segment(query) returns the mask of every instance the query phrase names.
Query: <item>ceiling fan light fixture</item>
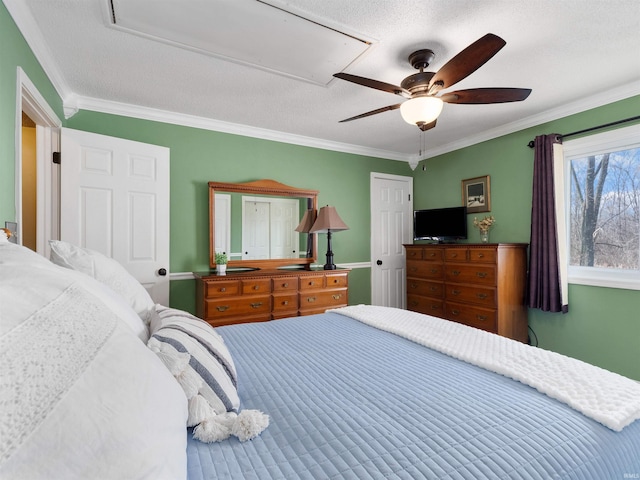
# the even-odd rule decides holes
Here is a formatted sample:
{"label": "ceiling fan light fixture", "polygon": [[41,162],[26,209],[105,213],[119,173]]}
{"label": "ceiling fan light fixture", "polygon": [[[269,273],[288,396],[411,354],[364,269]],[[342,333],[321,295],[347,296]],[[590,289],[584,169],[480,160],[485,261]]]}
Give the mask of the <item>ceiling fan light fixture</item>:
{"label": "ceiling fan light fixture", "polygon": [[401,104],[400,109],[401,115],[405,122],[413,125],[426,124],[430,123],[437,119],[443,108],[443,102],[440,98],[432,96],[424,96],[408,100]]}

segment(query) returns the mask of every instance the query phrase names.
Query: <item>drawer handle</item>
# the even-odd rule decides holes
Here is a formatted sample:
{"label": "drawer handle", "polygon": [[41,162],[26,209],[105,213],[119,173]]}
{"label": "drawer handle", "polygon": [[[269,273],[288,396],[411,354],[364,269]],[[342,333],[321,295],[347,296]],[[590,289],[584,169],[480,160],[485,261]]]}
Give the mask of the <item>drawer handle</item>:
{"label": "drawer handle", "polygon": [[334,284],[340,283],[339,282],[339,280],[338,279],[334,279]]}
{"label": "drawer handle", "polygon": [[487,273],[485,272],[477,272],[477,276],[480,278],[485,278],[487,277]]}
{"label": "drawer handle", "polygon": [[258,285],[254,285],[253,288],[254,292],[255,291],[259,290],[260,287]]}
{"label": "drawer handle", "polygon": [[218,290],[222,293],[225,292],[226,292],[226,287],[223,287]]}
{"label": "drawer handle", "polygon": [[315,282],[313,281],[311,281],[307,284],[310,286],[316,285],[315,284]]}
{"label": "drawer handle", "polygon": [[487,294],[483,293],[478,293],[477,296],[479,299],[483,300],[487,298],[488,296]]}
{"label": "drawer handle", "polygon": [[413,308],[414,307],[418,305],[418,302],[416,301],[412,301],[411,300],[410,304]]}
{"label": "drawer handle", "polygon": [[438,310],[441,308],[437,305],[433,304],[431,306],[431,310]]}
{"label": "drawer handle", "polygon": [[263,304],[263,302],[255,302],[250,304],[253,309],[258,308],[262,306]]}
{"label": "drawer handle", "polygon": [[229,309],[229,306],[223,305],[224,306],[219,306],[215,308],[220,312],[223,312]]}
{"label": "drawer handle", "polygon": [[411,285],[410,283],[410,288],[416,289],[417,287],[418,289],[418,285],[414,283],[412,283]]}
{"label": "drawer handle", "polygon": [[480,321],[485,321],[487,320],[487,316],[485,315],[476,315],[476,318]]}
{"label": "drawer handle", "polygon": [[415,267],[411,267],[410,269],[412,272],[416,272],[418,269],[418,268],[414,266]]}
{"label": "drawer handle", "polygon": [[340,299],[342,295],[340,294],[336,294],[332,295],[332,296],[334,300],[338,300]]}
{"label": "drawer handle", "polygon": [[429,271],[432,273],[437,273],[438,271],[438,269],[433,268]]}
{"label": "drawer handle", "polygon": [[460,313],[460,311],[455,309],[451,311],[452,314],[456,316],[458,316]]}
{"label": "drawer handle", "polygon": [[455,253],[451,254],[452,259],[453,258],[456,258],[457,257],[457,253]]}
{"label": "drawer handle", "polygon": [[452,290],[452,294],[456,296],[461,294],[462,292],[458,290]]}
{"label": "drawer handle", "polygon": [[311,303],[316,301],[316,297],[307,297],[307,302]]}
{"label": "drawer handle", "polygon": [[431,286],[430,289],[431,292],[435,292],[438,291],[438,287],[434,286]]}
{"label": "drawer handle", "polygon": [[456,276],[460,275],[461,272],[457,270],[453,270],[452,273],[455,277]]}
{"label": "drawer handle", "polygon": [[282,305],[286,305],[284,306],[288,305],[289,302],[285,300],[285,301],[282,302]]}
{"label": "drawer handle", "polygon": [[479,253],[478,256],[478,258],[484,258],[484,254],[483,253]]}
{"label": "drawer handle", "polygon": [[284,288],[288,287],[288,283],[284,283],[283,285],[282,283],[283,288]]}
{"label": "drawer handle", "polygon": [[434,253],[430,253],[429,256],[431,257],[435,257],[435,254]]}

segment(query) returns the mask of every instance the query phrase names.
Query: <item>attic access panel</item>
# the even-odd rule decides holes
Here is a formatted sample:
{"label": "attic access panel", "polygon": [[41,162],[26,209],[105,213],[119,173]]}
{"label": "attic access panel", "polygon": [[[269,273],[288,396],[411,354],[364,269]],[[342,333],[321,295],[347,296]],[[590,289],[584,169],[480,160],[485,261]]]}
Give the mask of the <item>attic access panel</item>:
{"label": "attic access panel", "polygon": [[371,43],[317,22],[286,11],[279,7],[255,0],[217,0],[213,1],[179,0],[152,2],[145,0],[106,0],[109,5],[112,25],[121,30],[237,63],[242,64],[321,85],[328,85],[334,73],[342,71],[369,48]]}

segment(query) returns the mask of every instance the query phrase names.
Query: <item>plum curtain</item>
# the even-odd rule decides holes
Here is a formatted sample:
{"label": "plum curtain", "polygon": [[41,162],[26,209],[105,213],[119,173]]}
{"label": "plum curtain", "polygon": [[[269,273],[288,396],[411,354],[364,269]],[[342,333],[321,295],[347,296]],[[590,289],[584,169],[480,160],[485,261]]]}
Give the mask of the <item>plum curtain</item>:
{"label": "plum curtain", "polygon": [[531,223],[530,253],[527,300],[529,307],[548,312],[568,312],[567,255],[567,238],[564,203],[564,173],[561,136],[557,134],[539,136],[535,138],[533,188]]}

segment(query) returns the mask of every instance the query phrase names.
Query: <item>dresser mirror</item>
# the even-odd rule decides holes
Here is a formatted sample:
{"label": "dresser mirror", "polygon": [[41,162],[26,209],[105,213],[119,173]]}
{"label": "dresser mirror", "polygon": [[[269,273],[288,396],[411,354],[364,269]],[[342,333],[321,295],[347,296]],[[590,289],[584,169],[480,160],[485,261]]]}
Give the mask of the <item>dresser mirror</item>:
{"label": "dresser mirror", "polygon": [[288,266],[297,266],[309,268],[316,258],[316,235],[296,231],[305,213],[309,210],[317,213],[317,199],[318,191],[301,189],[288,186],[272,180],[265,179],[246,183],[233,183],[209,182],[209,198],[210,268],[216,268],[215,253],[227,253],[229,268],[276,268]]}

